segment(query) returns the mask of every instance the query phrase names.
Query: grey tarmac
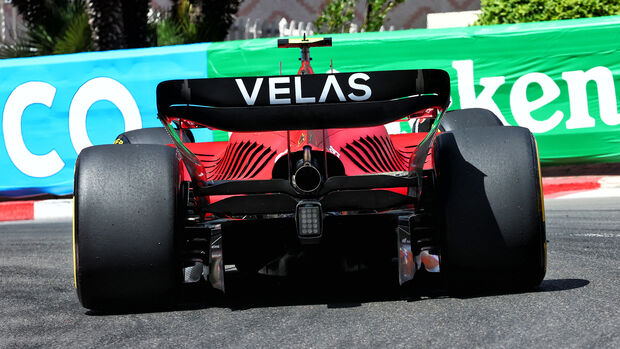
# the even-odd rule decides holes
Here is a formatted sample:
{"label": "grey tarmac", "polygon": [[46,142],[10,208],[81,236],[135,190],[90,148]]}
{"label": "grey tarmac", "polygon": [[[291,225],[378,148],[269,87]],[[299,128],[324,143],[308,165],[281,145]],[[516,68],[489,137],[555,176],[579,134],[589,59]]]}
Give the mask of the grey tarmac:
{"label": "grey tarmac", "polygon": [[70,222],[29,222],[0,224],[0,347],[211,347],[476,347],[491,348],[556,347],[620,348],[620,198],[599,199],[547,200],[547,231],[549,243],[548,273],[539,289],[522,293],[451,296],[442,288],[435,275],[425,275],[413,285],[403,288],[359,275],[337,279],[313,275],[301,280],[284,280],[265,278],[244,278],[234,272],[227,273],[227,296],[197,286],[185,288],[179,305],[164,309],[136,310],[132,313],[110,314],[94,313],[80,307],[73,285]]}

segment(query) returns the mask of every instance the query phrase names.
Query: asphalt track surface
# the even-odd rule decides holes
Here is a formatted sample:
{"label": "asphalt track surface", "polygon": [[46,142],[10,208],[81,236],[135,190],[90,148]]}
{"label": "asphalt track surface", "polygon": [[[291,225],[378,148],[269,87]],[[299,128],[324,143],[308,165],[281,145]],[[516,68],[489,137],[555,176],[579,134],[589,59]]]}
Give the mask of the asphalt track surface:
{"label": "asphalt track surface", "polygon": [[227,275],[228,294],[223,296],[197,288],[186,290],[179,305],[172,308],[144,310],[122,314],[104,314],[87,311],[80,306],[73,287],[70,222],[22,223],[0,223],[0,347],[54,346],[65,347],[258,347],[566,347],[620,348],[620,198],[546,201],[549,246],[549,265],[547,275],[539,289],[530,292],[507,294],[483,294],[465,297],[450,296],[432,277],[409,288],[392,287],[359,277],[327,281],[319,277],[297,282],[239,278],[236,274]]}

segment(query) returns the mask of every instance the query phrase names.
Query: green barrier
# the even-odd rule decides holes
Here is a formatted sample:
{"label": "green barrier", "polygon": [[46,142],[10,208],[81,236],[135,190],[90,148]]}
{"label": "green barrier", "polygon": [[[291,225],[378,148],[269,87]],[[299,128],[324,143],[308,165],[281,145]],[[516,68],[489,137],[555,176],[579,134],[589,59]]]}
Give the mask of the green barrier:
{"label": "green barrier", "polygon": [[[620,162],[620,115],[618,111],[618,89],[620,85],[620,16],[548,22],[428,30],[420,29],[402,31],[333,35],[333,48],[312,48],[313,67],[316,73],[329,72],[332,61],[335,70],[342,72],[431,68],[445,69],[451,75],[453,108],[483,107],[492,110],[507,124],[528,127],[535,135],[539,145],[542,164],[549,165],[612,162]],[[276,38],[213,43],[208,50],[208,77],[278,75],[281,67],[282,74],[295,74],[299,67],[299,49],[276,49]],[[406,122],[387,126],[390,133],[410,132],[410,125]]]}

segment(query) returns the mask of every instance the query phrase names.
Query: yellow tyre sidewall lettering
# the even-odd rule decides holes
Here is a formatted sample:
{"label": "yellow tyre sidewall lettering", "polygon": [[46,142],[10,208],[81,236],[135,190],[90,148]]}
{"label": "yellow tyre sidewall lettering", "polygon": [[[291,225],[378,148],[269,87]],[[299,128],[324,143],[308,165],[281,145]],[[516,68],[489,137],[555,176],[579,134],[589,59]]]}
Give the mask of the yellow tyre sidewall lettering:
{"label": "yellow tyre sidewall lettering", "polygon": [[72,230],[72,235],[73,257],[73,270],[74,282],[74,286],[77,290],[77,270],[76,249],[76,235],[75,222],[76,218],[75,211],[75,196],[72,201],[73,203],[73,209]]}

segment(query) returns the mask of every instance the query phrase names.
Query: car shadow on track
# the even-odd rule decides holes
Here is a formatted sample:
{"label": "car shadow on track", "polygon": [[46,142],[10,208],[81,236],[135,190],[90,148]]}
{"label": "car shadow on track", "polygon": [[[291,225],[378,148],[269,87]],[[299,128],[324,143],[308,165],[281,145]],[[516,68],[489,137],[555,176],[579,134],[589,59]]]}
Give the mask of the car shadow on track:
{"label": "car shadow on track", "polygon": [[505,295],[523,294],[530,293],[541,293],[571,290],[587,286],[591,281],[581,279],[550,279],[542,281],[539,286],[533,289],[512,289],[488,291],[460,292],[450,291],[444,288],[430,289],[414,289],[411,295],[407,300],[410,301],[418,301],[426,299],[447,298],[467,299],[489,297]]}
{"label": "car shadow on track", "polygon": [[384,278],[366,275],[347,275],[320,277],[294,278],[269,277],[258,275],[252,276],[226,272],[226,294],[213,289],[206,283],[188,284],[181,289],[176,304],[167,307],[126,309],[122,311],[106,312],[87,311],[86,314],[96,316],[194,310],[214,308],[226,308],[236,311],[258,308],[307,305],[324,305],[332,309],[358,307],[365,303],[400,301],[417,302],[432,299],[451,298],[467,299],[511,294],[565,291],[583,287],[589,284],[589,280],[577,279],[562,279],[544,280],[538,288],[533,290],[497,292],[484,292],[469,294],[454,294],[443,288],[439,274],[419,273],[414,281],[401,286]]}

